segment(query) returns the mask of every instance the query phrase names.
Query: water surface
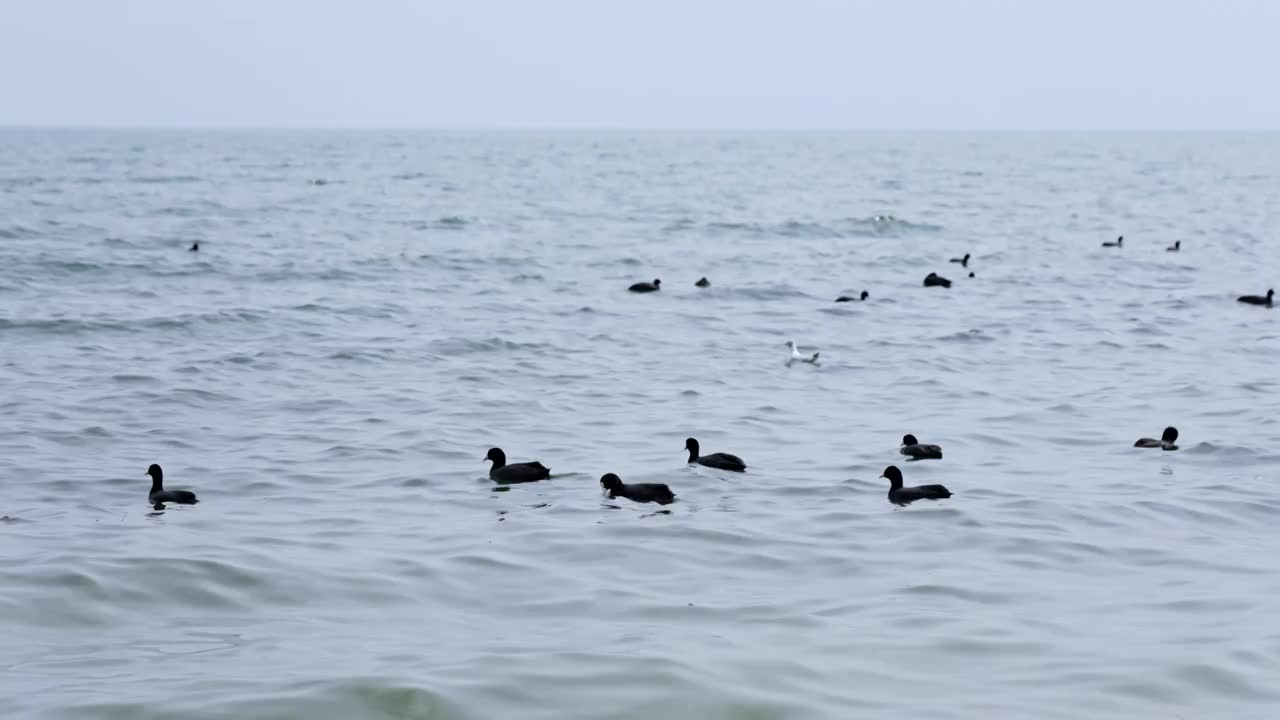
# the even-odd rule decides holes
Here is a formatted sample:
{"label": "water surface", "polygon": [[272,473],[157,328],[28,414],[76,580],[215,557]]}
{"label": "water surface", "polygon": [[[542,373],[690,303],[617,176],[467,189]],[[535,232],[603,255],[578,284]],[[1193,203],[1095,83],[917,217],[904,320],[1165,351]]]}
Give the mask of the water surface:
{"label": "water surface", "polygon": [[[258,132],[0,131],[0,691],[0,716],[20,718],[503,718],[1273,718],[1280,703],[1280,424],[1280,313],[1233,302],[1280,283],[1280,138],[1274,135]],[[669,482],[681,498],[670,513],[601,498],[597,478],[610,471],[631,482]],[[482,459],[491,445],[552,467],[553,480],[496,492]],[[902,465],[909,484],[946,483],[952,500],[895,510],[878,475],[888,463]],[[149,463],[163,464],[171,487],[196,489],[202,503],[156,513],[145,503]],[[751,470],[740,476],[684,465],[684,438],[745,457]],[[944,447],[944,461],[902,464],[895,447],[906,431]],[[1134,450],[1131,442],[1173,423],[1183,432],[1178,453]],[[821,351],[824,365],[784,367],[786,339]],[[658,276],[663,292],[633,296],[625,287]],[[920,287],[930,270],[954,279],[950,291]],[[971,251],[973,279],[945,260]],[[831,303],[867,288],[869,303]],[[1098,247],[1124,233],[1122,252]]]}

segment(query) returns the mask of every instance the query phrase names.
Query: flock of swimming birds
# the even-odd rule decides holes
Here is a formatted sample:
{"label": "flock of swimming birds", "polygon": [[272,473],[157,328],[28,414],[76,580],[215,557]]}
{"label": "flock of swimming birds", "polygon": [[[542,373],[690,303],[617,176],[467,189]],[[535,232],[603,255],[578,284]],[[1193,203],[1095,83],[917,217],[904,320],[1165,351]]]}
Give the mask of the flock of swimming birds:
{"label": "flock of swimming birds", "polygon": [[[624,498],[635,502],[668,505],[676,501],[676,495],[666,483],[625,483],[616,473],[607,473],[599,479],[604,494],[611,499]],[[492,463],[489,470],[489,478],[502,485],[522,484],[549,479],[552,471],[539,461],[508,463],[504,450],[495,447],[488,450],[485,460]],[[880,477],[889,481],[888,501],[902,507],[920,500],[940,500],[952,497],[953,493],[941,484],[905,486],[901,469],[889,464]],[[747,465],[739,455],[720,452],[702,455],[700,444],[695,438],[686,438],[685,448],[688,453],[687,463],[729,472],[746,473]],[[163,472],[159,464],[152,464],[147,471],[153,482],[148,498],[156,510],[163,510],[166,504],[198,504],[197,496],[189,490],[165,490],[163,483]],[[941,460],[944,454],[940,445],[920,443],[913,434],[905,434],[898,452],[907,457],[908,461]],[[1168,426],[1160,439],[1140,438],[1133,446],[1140,448],[1157,448],[1167,451],[1177,450],[1178,430]]]}
{"label": "flock of swimming birds", "polygon": [[[1265,295],[1246,295],[1238,297],[1238,303],[1273,307],[1274,289],[1269,289]],[[651,282],[636,282],[628,288],[631,293],[651,293],[661,290],[661,279],[655,279]],[[923,281],[923,287],[937,287],[950,288],[953,284],[951,280],[931,271]],[[836,298],[835,302],[865,301],[869,299],[869,291],[863,290],[858,297],[840,296]],[[1107,248],[1124,249],[1124,236],[1119,236],[1117,240],[1103,242],[1102,247]],[[968,252],[964,256],[950,259],[949,262],[958,264],[967,269],[972,256]],[[694,283],[697,288],[708,288],[712,283],[704,276]],[[1182,241],[1178,240],[1166,248],[1166,252],[1180,252]],[[975,273],[971,271],[967,274],[969,278],[976,278]]]}
{"label": "flock of swimming birds", "polygon": [[[603,492],[608,498],[624,498],[635,502],[667,505],[676,501],[676,495],[666,483],[625,483],[616,473],[606,473],[599,479]],[[538,461],[509,463],[502,449],[494,447],[488,450],[485,460],[491,463],[489,478],[502,486],[540,481],[551,478],[550,469]],[[940,500],[952,497],[953,493],[941,484],[905,486],[901,469],[889,464],[879,477],[889,481],[888,501],[902,507],[920,500]],[[745,473],[747,466],[740,456],[721,452],[703,455],[698,441],[693,437],[686,439],[685,449],[688,453],[688,463],[728,472]],[[153,480],[148,502],[157,510],[163,510],[166,504],[194,505],[198,503],[197,495],[189,490],[168,490],[164,488],[162,467],[153,463],[146,472]],[[898,452],[910,461],[941,460],[943,456],[941,446],[921,443],[913,434],[905,434]],[[1164,430],[1160,439],[1141,437],[1133,447],[1177,451],[1178,430],[1171,426]],[[819,353],[802,354],[794,341],[788,341],[790,356],[785,363],[788,367],[797,362],[819,365]],[[1273,308],[1274,289],[1269,289],[1265,295],[1246,295],[1236,298],[1241,303]],[[661,279],[650,282],[638,282],[628,288],[631,293],[652,293],[661,290]],[[932,272],[924,280],[924,287],[951,287],[951,281]],[[840,296],[834,302],[866,301],[870,294],[863,290],[858,298]],[[962,257],[949,260],[967,269],[971,256],[968,252]],[[1101,243],[1106,248],[1124,248],[1121,235],[1117,240]],[[694,283],[699,288],[710,288],[710,281],[704,276]],[[1181,241],[1176,241],[1167,252],[1181,251]],[[189,250],[198,253],[199,247],[196,242]]]}

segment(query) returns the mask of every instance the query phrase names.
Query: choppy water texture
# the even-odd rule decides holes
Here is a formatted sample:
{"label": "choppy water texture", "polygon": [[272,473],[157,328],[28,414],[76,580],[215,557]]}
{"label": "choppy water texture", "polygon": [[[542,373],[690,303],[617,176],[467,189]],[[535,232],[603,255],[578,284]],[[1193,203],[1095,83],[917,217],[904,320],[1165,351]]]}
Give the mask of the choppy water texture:
{"label": "choppy water texture", "polygon": [[[1280,137],[1273,135],[991,135],[566,133],[72,132],[7,130],[0,137],[0,717],[26,718],[1081,718],[1274,718],[1280,706],[1280,371],[1280,312],[1233,301],[1280,284]],[[633,482],[669,482],[681,498],[670,513],[601,498],[597,478],[610,470]],[[491,445],[553,468],[553,480],[496,492],[481,460]],[[911,484],[945,482],[952,500],[895,510],[878,473],[896,462]],[[154,514],[145,501],[148,463],[164,464],[171,487],[196,489],[202,504]],[[741,477],[684,465],[688,435],[750,463]],[[895,447],[906,431],[944,447],[944,461],[902,464]],[[1182,429],[1179,453],[1131,448],[1170,423]],[[784,367],[788,338],[821,352],[824,365]],[[930,270],[956,280],[950,291],[920,287]],[[625,287],[657,276],[663,292],[633,296]],[[945,261],[970,251],[975,279]],[[866,289],[871,302],[834,305],[833,298]],[[1098,247],[1123,232],[1122,252]]]}

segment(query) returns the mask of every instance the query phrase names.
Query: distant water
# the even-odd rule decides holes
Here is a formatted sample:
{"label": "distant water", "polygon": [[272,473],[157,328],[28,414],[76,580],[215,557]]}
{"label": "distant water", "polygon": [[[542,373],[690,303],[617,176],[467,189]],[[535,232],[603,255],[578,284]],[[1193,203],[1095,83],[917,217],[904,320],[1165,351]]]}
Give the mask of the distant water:
{"label": "distant water", "polygon": [[[1280,311],[1239,305],[1234,296],[1280,285],[1280,135],[112,132],[0,131],[0,717],[45,719],[662,718],[1276,718],[1280,696]],[[552,467],[554,480],[496,493],[482,461],[490,445]],[[669,482],[680,496],[670,513],[601,498],[597,479],[610,470],[633,482]],[[912,484],[945,482],[956,497],[896,511],[878,475],[896,462]],[[196,489],[202,504],[154,514],[145,501],[148,463],[164,464],[171,487]],[[684,437],[748,460],[744,477],[684,465]],[[944,447],[944,461],[903,464],[895,446],[906,431]],[[1170,423],[1182,429],[1179,453],[1131,448]],[[823,366],[784,366],[789,338],[822,353]],[[628,284],[658,277],[661,294],[629,295]],[[950,291],[920,287],[930,270],[955,280]],[[974,280],[945,260],[971,251]],[[866,289],[871,302],[834,305],[833,298]],[[1124,233],[1122,252],[1098,247]]]}

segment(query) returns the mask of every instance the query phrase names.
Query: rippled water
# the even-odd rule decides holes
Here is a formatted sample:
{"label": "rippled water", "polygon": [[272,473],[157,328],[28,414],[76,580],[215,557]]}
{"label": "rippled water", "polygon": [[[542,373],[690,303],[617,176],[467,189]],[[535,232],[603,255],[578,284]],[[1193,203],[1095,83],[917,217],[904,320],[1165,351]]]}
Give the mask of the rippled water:
{"label": "rippled water", "polygon": [[[1273,718],[1280,707],[1280,401],[1280,313],[1233,300],[1280,284],[1280,135],[121,132],[0,131],[0,654],[0,716],[27,718],[851,718]],[[670,483],[681,498],[669,512],[601,498],[597,479],[611,470],[629,481]],[[549,482],[495,489],[481,459],[491,445],[554,469]],[[945,482],[954,499],[896,510],[878,474],[896,462],[912,484]],[[171,487],[196,489],[202,503],[155,513],[146,503],[148,463],[163,463]],[[683,440],[745,457],[746,476],[684,465]],[[895,447],[906,431],[946,448],[944,461],[904,464]],[[1182,431],[1179,453],[1134,450],[1131,442],[1173,423]],[[823,366],[783,366],[788,338],[822,352]],[[950,291],[920,287],[930,270],[956,280]],[[627,285],[662,277],[661,294],[631,295]],[[945,260],[970,251],[975,279]],[[835,305],[832,298],[866,289],[872,301]],[[1123,251],[1098,247],[1123,232]]]}

